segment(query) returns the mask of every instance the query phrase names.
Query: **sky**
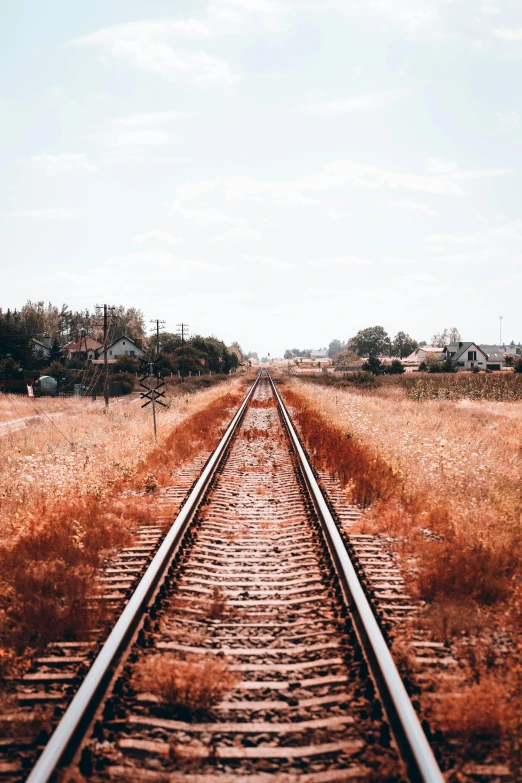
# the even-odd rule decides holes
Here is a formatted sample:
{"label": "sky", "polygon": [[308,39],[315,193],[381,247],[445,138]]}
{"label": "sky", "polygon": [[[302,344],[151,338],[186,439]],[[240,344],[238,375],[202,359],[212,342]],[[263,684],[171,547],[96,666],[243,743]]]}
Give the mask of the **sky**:
{"label": "sky", "polygon": [[521,306],[522,266],[522,5],[519,0],[179,0],[89,0],[88,4],[59,0],[0,0],[0,308],[20,308],[27,299],[90,309],[98,302],[142,308],[147,319],[164,318],[168,332],[184,321],[192,333],[213,334],[264,355],[280,356],[287,347],[320,348],[335,338],[345,340],[366,326],[382,325],[392,336],[401,329],[424,341],[445,327],[458,326],[464,339],[491,344],[499,340],[499,316],[503,316],[502,340],[522,340]]}

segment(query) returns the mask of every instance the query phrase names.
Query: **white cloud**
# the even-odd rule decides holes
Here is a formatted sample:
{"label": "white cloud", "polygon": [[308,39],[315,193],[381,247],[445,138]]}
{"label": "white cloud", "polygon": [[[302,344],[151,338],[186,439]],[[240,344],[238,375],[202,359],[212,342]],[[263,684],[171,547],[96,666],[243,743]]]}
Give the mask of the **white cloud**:
{"label": "white cloud", "polygon": [[328,216],[331,220],[338,221],[346,218],[347,217],[346,213],[343,213],[339,212],[333,208],[328,209]]}
{"label": "white cloud", "polygon": [[72,171],[96,171],[98,167],[89,161],[86,154],[82,153],[60,153],[56,154],[44,153],[39,155],[31,156],[27,161],[28,164],[43,171],[48,175],[53,176]]}
{"label": "white cloud", "polygon": [[341,266],[364,265],[369,265],[371,262],[365,259],[355,256],[340,256],[336,257],[322,258],[311,260],[308,262],[310,266],[317,266],[321,267],[326,266]]}
{"label": "white cloud", "polygon": [[189,112],[182,112],[166,111],[164,112],[152,112],[138,113],[114,118],[112,122],[117,125],[128,127],[147,127],[153,125],[161,125],[195,116]]}
{"label": "white cloud", "polygon": [[[189,216],[189,212],[184,209],[182,205],[217,192],[226,201],[266,201],[281,207],[297,205],[315,205],[320,203],[314,194],[348,186],[374,190],[385,188],[393,190],[403,189],[442,195],[449,194],[459,195],[463,193],[460,187],[449,179],[449,174],[442,172],[438,175],[427,176],[409,173],[394,172],[374,166],[347,160],[342,160],[328,164],[321,171],[290,181],[266,181],[243,177],[219,177],[213,180],[185,183],[177,187],[175,200],[170,213],[180,212]],[[471,172],[462,172],[459,168],[458,173],[464,177]]]}
{"label": "white cloud", "polygon": [[376,92],[321,101],[304,106],[303,110],[310,113],[332,115],[350,113],[368,110],[386,108],[398,101],[412,96],[412,91],[408,89],[393,90]]}
{"label": "white cloud", "polygon": [[166,231],[155,229],[150,230],[150,231],[134,236],[133,240],[135,243],[142,244],[152,241],[162,241],[171,244],[176,244],[180,242],[182,238],[173,236],[172,234]]}
{"label": "white cloud", "polygon": [[233,85],[238,77],[227,62],[214,57],[204,51],[187,48],[187,41],[196,42],[210,38],[209,26],[198,20],[189,18],[174,20],[151,20],[112,26],[72,40],[71,45],[78,47],[94,47],[100,49],[108,56],[132,68],[157,74],[167,78],[185,78],[198,85],[212,84]]}
{"label": "white cloud", "polygon": [[76,210],[69,208],[43,208],[45,209],[20,210],[9,212],[0,212],[0,217],[13,217],[30,218],[56,220],[64,220],[73,218],[76,214]]}
{"label": "white cloud", "polygon": [[438,245],[445,244],[468,245],[475,245],[480,244],[484,241],[484,237],[481,235],[453,234],[436,233],[425,236],[425,241],[427,244]]}
{"label": "white cloud", "polygon": [[172,135],[164,131],[152,130],[146,131],[130,131],[118,134],[114,138],[113,142],[115,146],[122,146],[126,147],[133,146],[149,146],[164,145],[170,143],[173,139]]}
{"label": "white cloud", "polygon": [[231,225],[240,227],[244,227],[244,221],[238,218],[228,215],[219,209],[214,207],[203,206],[199,208],[187,209],[173,205],[168,212],[169,216],[178,215],[198,226],[223,225]]}
{"label": "white cloud", "polygon": [[293,269],[294,265],[290,263],[278,261],[271,256],[263,255],[245,255],[244,259],[254,264],[259,264],[270,267],[276,269]]}
{"label": "white cloud", "polygon": [[206,263],[201,261],[181,259],[166,251],[161,249],[152,249],[138,252],[133,252],[120,256],[113,256],[108,258],[105,263],[105,267],[116,267],[122,269],[133,267],[139,267],[145,269],[152,266],[161,269],[186,275],[192,269],[202,269],[208,271],[217,269],[216,265]]}
{"label": "white cloud", "polygon": [[491,3],[483,2],[480,8],[480,12],[483,14],[488,15],[497,15],[501,12],[500,11],[497,7],[490,4]]}
{"label": "white cloud", "polygon": [[194,18],[182,19],[147,20],[110,26],[89,34],[75,38],[70,43],[74,46],[102,46],[113,47],[119,42],[153,38],[164,39],[193,39],[198,40],[210,38],[208,26]]}
{"label": "white cloud", "polygon": [[495,36],[504,40],[511,42],[518,42],[522,41],[522,28],[511,27],[509,28],[500,28],[493,31]]}
{"label": "white cloud", "polygon": [[447,180],[455,181],[453,180],[477,179],[504,176],[513,173],[516,169],[510,168],[483,169],[473,170],[463,170],[454,162],[431,158],[429,161],[429,171],[434,174]]}
{"label": "white cloud", "polygon": [[242,225],[231,228],[213,239],[213,241],[218,242],[245,238],[247,239],[262,240],[262,234],[258,230],[249,228],[249,227]]}
{"label": "white cloud", "polygon": [[520,125],[521,119],[520,115],[514,110],[510,110],[505,112],[497,112],[495,116],[506,126],[513,129],[518,127]]}
{"label": "white cloud", "polygon": [[394,208],[401,209],[408,211],[417,212],[430,216],[438,216],[438,211],[418,201],[400,200],[394,201],[386,202],[383,206],[390,206]]}
{"label": "white cloud", "polygon": [[393,265],[412,265],[417,263],[414,259],[402,257],[384,257],[382,259],[383,263]]}

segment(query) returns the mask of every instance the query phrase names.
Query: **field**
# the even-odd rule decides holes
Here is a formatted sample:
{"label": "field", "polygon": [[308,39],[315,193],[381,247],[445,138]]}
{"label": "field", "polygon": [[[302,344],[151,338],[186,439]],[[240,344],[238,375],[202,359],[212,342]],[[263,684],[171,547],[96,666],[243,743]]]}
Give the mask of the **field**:
{"label": "field", "polygon": [[[108,549],[130,543],[129,526],[155,519],[154,494],[143,492],[167,481],[173,469],[195,457],[200,451],[213,449],[243,394],[243,382],[239,377],[196,392],[198,384],[174,385],[167,390],[168,408],[158,410],[158,443],[154,441],[150,406],[142,411],[139,401],[112,402],[106,413],[102,403],[79,399],[42,401],[46,416],[28,419],[25,427],[0,436],[0,675],[25,662],[52,637],[77,638],[88,629],[85,608],[90,598],[93,572]],[[1,396],[0,409],[6,422],[9,411],[17,418],[35,413],[31,400],[13,399]]]}
{"label": "field", "polygon": [[283,394],[298,419],[308,449],[317,462],[339,476],[351,501],[366,505],[360,525],[361,532],[377,532],[393,538],[408,567],[411,588],[423,607],[421,622],[436,640],[448,643],[461,664],[465,680],[458,693],[441,683],[423,695],[423,708],[434,726],[471,747],[475,742],[492,743],[495,748],[504,748],[510,759],[520,753],[518,741],[522,711],[522,669],[519,664],[522,647],[522,559],[520,550],[522,527],[522,403],[467,399],[427,399],[400,383],[386,383],[370,391],[284,379]]}

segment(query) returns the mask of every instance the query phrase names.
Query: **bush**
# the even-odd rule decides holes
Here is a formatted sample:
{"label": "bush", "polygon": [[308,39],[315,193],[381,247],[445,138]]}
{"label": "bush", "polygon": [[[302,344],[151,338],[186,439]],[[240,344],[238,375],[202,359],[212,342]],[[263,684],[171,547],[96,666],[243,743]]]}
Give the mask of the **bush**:
{"label": "bush", "polygon": [[374,375],[382,375],[385,369],[380,359],[374,356],[370,356],[367,362],[362,365],[362,369],[364,372],[368,372]]}
{"label": "bush", "polygon": [[122,394],[128,394],[132,392],[135,384],[136,378],[134,374],[129,372],[119,372],[111,375],[110,374],[109,381],[114,382],[120,382],[122,385]]}
{"label": "bush", "polygon": [[345,372],[342,376],[327,374],[300,375],[298,380],[303,380],[317,385],[338,388],[344,388],[352,386],[363,388],[375,388],[381,385],[381,379],[369,372],[363,371]]}
{"label": "bush", "polygon": [[399,359],[394,359],[389,366],[385,367],[385,373],[393,375],[402,374],[406,371],[402,363]]}
{"label": "bush", "polygon": [[514,371],[517,373],[522,373],[522,357],[516,360],[514,364]]}
{"label": "bush", "polygon": [[[137,359],[129,356],[119,356],[116,361],[112,368],[112,373],[131,373],[135,375],[139,370],[139,363]],[[122,380],[119,376],[117,380]]]}

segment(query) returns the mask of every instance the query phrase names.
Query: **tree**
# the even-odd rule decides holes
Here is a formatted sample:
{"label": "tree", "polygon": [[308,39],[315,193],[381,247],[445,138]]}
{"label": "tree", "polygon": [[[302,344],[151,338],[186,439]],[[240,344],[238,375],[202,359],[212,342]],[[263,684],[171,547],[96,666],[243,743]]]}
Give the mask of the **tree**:
{"label": "tree", "polygon": [[460,342],[462,338],[459,330],[455,326],[450,328],[446,328],[441,332],[436,334],[432,337],[431,344],[442,348],[447,345]]}
{"label": "tree", "polygon": [[332,358],[346,349],[346,344],[337,339],[335,339],[330,342],[328,352],[328,357]]}
{"label": "tree", "polygon": [[404,358],[410,355],[418,346],[417,342],[406,333],[400,330],[395,336],[392,346],[392,355],[400,358]]}
{"label": "tree", "polygon": [[257,352],[253,351],[249,351],[246,355],[246,359],[253,359],[257,361],[259,361],[259,358]]}
{"label": "tree", "polygon": [[8,310],[4,315],[0,309],[0,360],[7,359],[11,359],[23,369],[30,369],[39,363],[33,351],[33,344],[31,340],[31,335],[26,332],[23,320],[19,313]]}
{"label": "tree", "polygon": [[522,373],[522,357],[517,359],[514,365],[514,371],[518,373]]}
{"label": "tree", "polygon": [[348,347],[360,356],[369,357],[376,357],[380,355],[390,356],[391,346],[391,342],[389,336],[382,326],[375,326],[361,330],[352,338]]}
{"label": "tree", "polygon": [[362,370],[370,373],[374,375],[381,375],[384,371],[384,367],[380,359],[376,356],[370,356],[367,362],[362,365]]}
{"label": "tree", "polygon": [[54,362],[58,362],[62,361],[63,357],[60,346],[57,336],[56,335],[53,339],[51,346],[49,358],[50,363]]}

